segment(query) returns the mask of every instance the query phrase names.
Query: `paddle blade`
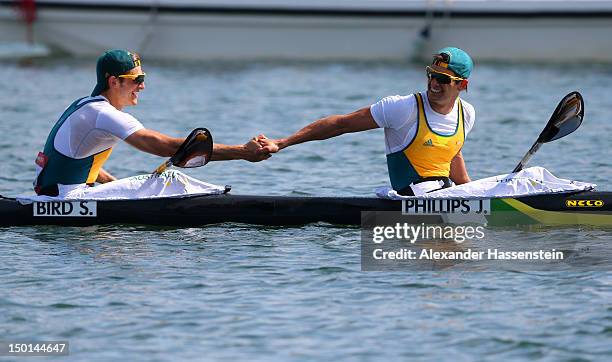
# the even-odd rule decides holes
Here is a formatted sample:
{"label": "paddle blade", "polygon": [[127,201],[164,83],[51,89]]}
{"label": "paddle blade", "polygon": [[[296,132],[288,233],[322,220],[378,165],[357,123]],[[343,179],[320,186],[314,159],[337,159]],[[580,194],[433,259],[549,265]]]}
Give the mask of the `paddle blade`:
{"label": "paddle blade", "polygon": [[198,128],[193,130],[170,161],[172,165],[183,168],[191,168],[203,166],[211,160],[213,149],[213,141],[211,133],[205,128]]}
{"label": "paddle blade", "polygon": [[544,143],[550,142],[561,138],[575,131],[581,124],[584,117],[584,102],[582,96],[577,92],[572,92],[565,96],[558,105],[552,115],[549,121],[531,148],[524,156],[514,169],[513,174],[523,169],[540,147]]}
{"label": "paddle blade", "polygon": [[537,142],[542,143],[547,143],[562,138],[578,129],[582,122],[584,117],[584,102],[580,92],[572,92],[565,96],[558,105],[551,117],[547,125],[540,135]]}

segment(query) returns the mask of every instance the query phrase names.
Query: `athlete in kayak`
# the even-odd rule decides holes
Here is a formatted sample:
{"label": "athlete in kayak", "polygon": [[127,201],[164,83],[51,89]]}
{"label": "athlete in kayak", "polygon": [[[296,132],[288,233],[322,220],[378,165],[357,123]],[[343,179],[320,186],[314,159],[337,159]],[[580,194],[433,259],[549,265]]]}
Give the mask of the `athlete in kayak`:
{"label": "athlete in kayak", "polygon": [[[115,145],[122,140],[142,151],[168,158],[174,154],[185,139],[171,137],[144,127],[135,117],[122,111],[124,107],[137,105],[139,92],[145,88],[145,74],[142,70],[140,57],[135,53],[124,50],[109,50],[97,59],[97,83],[90,97],[79,98],[66,109],[50,132],[43,151],[39,153],[36,160],[37,174],[34,184],[37,194],[55,196],[77,185],[87,184],[93,186],[94,182],[105,183],[116,179],[102,167]],[[233,145],[214,144],[212,160],[225,160],[242,159],[254,162],[260,161],[270,157],[270,153],[279,150],[276,146],[263,140],[257,141],[253,139],[243,145]]]}
{"label": "athlete in kayak", "polygon": [[[312,123],[286,138],[274,140],[280,149],[304,142],[327,139],[347,133],[362,131],[384,127],[388,169],[393,189],[404,195],[412,195],[450,186],[452,181],[456,184],[471,182],[461,152],[466,136],[472,128],[475,120],[475,112],[473,106],[458,97],[460,92],[467,89],[469,77],[473,68],[472,58],[464,51],[453,47],[448,47],[436,52],[431,65],[426,67],[427,80],[427,91],[405,96],[390,96],[382,99],[376,103],[349,114],[328,116]],[[267,145],[265,136],[259,136],[258,140],[263,141],[261,145]]]}

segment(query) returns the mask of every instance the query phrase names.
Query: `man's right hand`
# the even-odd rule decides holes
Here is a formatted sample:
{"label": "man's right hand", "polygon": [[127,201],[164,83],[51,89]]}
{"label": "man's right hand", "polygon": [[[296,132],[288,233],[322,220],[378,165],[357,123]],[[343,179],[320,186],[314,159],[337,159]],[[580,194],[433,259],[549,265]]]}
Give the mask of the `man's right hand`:
{"label": "man's right hand", "polygon": [[258,137],[255,137],[245,144],[243,146],[246,151],[246,155],[245,159],[251,162],[257,162],[270,158],[272,153],[276,153],[279,149],[277,145],[263,135],[259,135]]}

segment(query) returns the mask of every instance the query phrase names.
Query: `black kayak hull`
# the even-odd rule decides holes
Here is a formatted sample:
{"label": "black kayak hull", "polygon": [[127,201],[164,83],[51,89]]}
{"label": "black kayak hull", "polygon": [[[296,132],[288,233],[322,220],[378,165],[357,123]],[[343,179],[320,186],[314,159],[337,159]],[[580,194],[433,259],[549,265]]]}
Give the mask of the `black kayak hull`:
{"label": "black kayak hull", "polygon": [[[224,194],[219,195],[140,200],[90,201],[80,205],[78,201],[69,204],[62,202],[35,203],[23,205],[12,199],[0,198],[0,226],[46,225],[84,226],[106,224],[131,224],[177,226],[198,226],[222,223],[241,223],[261,225],[300,225],[319,222],[360,226],[363,212],[387,211],[400,212],[406,205],[401,202],[368,197],[306,197],[284,196],[257,196]],[[587,225],[612,226],[612,192],[582,192],[569,195],[557,195],[553,194],[516,198],[486,199],[487,210],[485,223],[495,225],[547,224],[552,225]],[[406,216],[406,221],[416,223],[461,223],[461,218],[447,218],[452,214],[466,213],[466,205],[454,198],[434,201],[419,200],[428,208],[416,208],[412,214]]]}
{"label": "black kayak hull", "polygon": [[40,224],[51,225],[84,226],[100,224],[132,224],[182,226],[197,226],[230,222],[263,225],[300,225],[317,222],[325,222],[335,224],[360,224],[361,211],[401,211],[401,202],[371,198],[341,197],[287,197],[234,195],[225,194],[221,195],[199,196],[184,198],[174,198],[139,200],[96,201],[97,217],[33,216],[35,204],[21,205],[16,201],[5,199],[0,200],[0,226],[14,226]]}

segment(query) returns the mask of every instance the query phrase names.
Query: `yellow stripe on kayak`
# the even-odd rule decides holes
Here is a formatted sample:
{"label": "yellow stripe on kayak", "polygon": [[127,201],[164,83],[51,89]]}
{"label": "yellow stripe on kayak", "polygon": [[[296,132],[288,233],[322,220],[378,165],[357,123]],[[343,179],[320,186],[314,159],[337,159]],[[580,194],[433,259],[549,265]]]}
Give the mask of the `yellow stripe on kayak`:
{"label": "yellow stripe on kayak", "polygon": [[592,213],[563,212],[542,210],[536,209],[515,199],[502,199],[502,201],[524,214],[536,220],[540,223],[548,225],[575,225],[579,224],[583,225],[606,226],[612,226],[612,215],[606,214],[604,215]]}

